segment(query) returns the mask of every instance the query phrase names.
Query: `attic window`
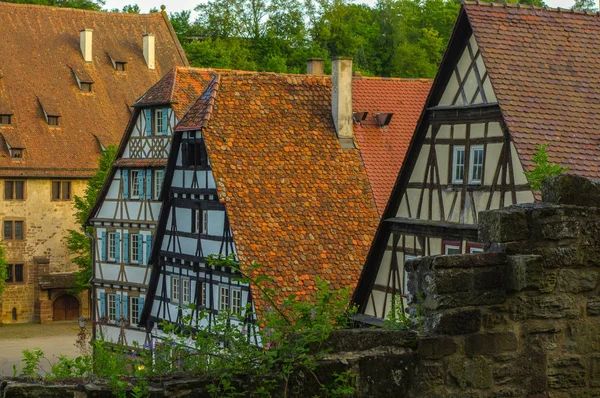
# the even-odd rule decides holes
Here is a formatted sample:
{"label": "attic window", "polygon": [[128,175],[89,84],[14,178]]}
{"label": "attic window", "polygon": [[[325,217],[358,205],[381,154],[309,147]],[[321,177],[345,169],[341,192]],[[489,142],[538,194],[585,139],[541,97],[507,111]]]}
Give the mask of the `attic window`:
{"label": "attic window", "polygon": [[0,125],[11,125],[11,115],[2,114],[1,116],[0,114]]}
{"label": "attic window", "polygon": [[78,86],[82,92],[88,93],[92,92],[93,79],[85,67],[73,67],[69,66],[73,73],[76,80]]}
{"label": "attic window", "polygon": [[59,117],[61,116],[59,111],[52,101],[44,100],[38,98],[41,107],[45,118],[49,126],[59,126]]}
{"label": "attic window", "polygon": [[92,83],[86,83],[82,82],[80,85],[80,88],[82,92],[88,92],[86,93],[92,92]]}
{"label": "attic window", "polygon": [[125,62],[115,62],[115,70],[120,71],[125,71]]}
{"label": "attic window", "polygon": [[391,121],[393,114],[394,113],[377,113],[375,117],[379,126],[382,127],[389,125]]}
{"label": "attic window", "polygon": [[47,121],[48,125],[53,126],[58,126],[59,124],[58,120],[58,116],[47,116]]}
{"label": "attic window", "polygon": [[367,118],[368,112],[353,112],[353,120],[355,124],[359,124]]}
{"label": "attic window", "polygon": [[19,148],[11,148],[10,150],[10,154],[11,158],[16,159],[21,159],[23,156],[23,149]]}

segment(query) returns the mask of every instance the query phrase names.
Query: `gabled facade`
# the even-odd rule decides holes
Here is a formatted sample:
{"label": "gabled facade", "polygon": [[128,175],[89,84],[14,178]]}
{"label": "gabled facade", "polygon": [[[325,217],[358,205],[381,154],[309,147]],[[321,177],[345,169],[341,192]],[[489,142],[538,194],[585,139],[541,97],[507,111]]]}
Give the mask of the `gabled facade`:
{"label": "gabled facade", "polygon": [[2,49],[0,54],[0,216],[9,269],[8,287],[0,299],[0,322],[45,322],[54,320],[75,319],[88,313],[87,293],[75,298],[66,292],[73,284],[73,273],[77,268],[71,261],[63,239],[69,229],[78,230],[82,227],[74,223],[72,198],[76,195],[82,196],[88,179],[95,171],[99,156],[107,145],[118,143],[131,116],[131,106],[145,91],[176,65],[187,65],[187,61],[165,12],[143,15],[109,13],[0,2]]}
{"label": "gabled facade", "polygon": [[597,16],[531,7],[468,2],[463,5],[452,36],[381,222],[353,298],[360,309],[360,319],[369,323],[381,322],[393,305],[400,305],[398,295],[405,292],[404,262],[415,256],[480,252],[483,248],[477,241],[477,215],[479,211],[535,201],[523,171],[533,169],[531,158],[538,144],[551,143],[548,150],[551,161],[570,167],[571,171],[589,177],[600,178],[600,151],[594,110],[598,101],[589,101],[600,93],[590,70],[598,71],[597,65],[579,54],[596,54],[600,46],[589,37],[600,34]]}
{"label": "gabled facade", "polygon": [[161,208],[160,194],[165,176],[165,169],[175,126],[212,78],[212,71],[190,68],[174,68],[168,73],[136,102],[133,114],[118,151],[117,156],[100,196],[89,217],[88,224],[94,227],[93,296],[93,314],[96,337],[105,341],[131,346],[135,343],[143,346],[146,334],[137,327],[144,303],[150,275],[149,261],[153,238]]}

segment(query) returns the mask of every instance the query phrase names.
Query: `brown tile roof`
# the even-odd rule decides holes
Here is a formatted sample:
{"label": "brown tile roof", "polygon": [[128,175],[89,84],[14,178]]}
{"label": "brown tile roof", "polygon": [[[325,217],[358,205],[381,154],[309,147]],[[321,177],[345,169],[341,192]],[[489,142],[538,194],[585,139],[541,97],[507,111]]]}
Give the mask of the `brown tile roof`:
{"label": "brown tile roof", "polygon": [[600,67],[598,59],[600,52],[600,19],[599,15],[567,10],[548,10],[537,7],[484,3],[479,4],[467,2],[464,6],[485,63],[500,106],[522,162],[526,169],[532,169],[531,158],[535,151],[535,145],[547,142],[551,144],[548,150],[550,160],[569,167],[572,172],[586,177],[600,178]]}
{"label": "brown tile roof", "polygon": [[[352,286],[356,283],[378,222],[378,216],[366,172],[357,149],[342,149],[336,136],[331,115],[331,78],[322,77],[261,73],[249,74],[223,73],[198,104],[186,114],[181,123],[181,129],[201,123],[207,126],[203,129],[220,199],[226,206],[239,258],[244,266],[255,260],[263,264],[256,272],[273,277],[279,299],[294,293],[301,297],[313,294],[316,276],[330,281],[335,288]],[[259,309],[265,304],[255,291],[255,298]]]}
{"label": "brown tile roof", "polygon": [[[367,119],[358,124],[354,124],[354,133],[373,191],[379,214],[382,215],[414,132],[415,128],[433,81],[426,79],[399,79],[354,77],[353,82],[353,112],[369,112]],[[394,113],[391,122],[387,127],[380,127],[374,117],[378,113]]]}
{"label": "brown tile roof", "polygon": [[75,273],[55,273],[53,274],[39,275],[39,284],[41,289],[71,288],[75,286],[76,278]]}
{"label": "brown tile roof", "polygon": [[166,167],[167,159],[143,159],[125,158],[121,158],[114,161],[113,165],[117,167]]}
{"label": "brown tile roof", "polygon": [[[0,53],[0,67],[2,74],[0,81],[0,110],[7,100],[14,113],[11,127],[1,127],[0,132],[5,136],[19,136],[25,149],[23,160],[11,161],[5,146],[0,149],[0,176],[47,176],[88,177],[95,170],[100,151],[96,136],[105,143],[118,143],[131,114],[126,105],[130,105],[173,66],[188,64],[170,26],[162,13],[143,15],[110,13],[0,2],[2,49]],[[142,34],[152,32],[156,37],[156,70],[147,69],[142,50]],[[93,29],[93,63],[84,63],[79,44],[79,31],[85,28]],[[71,68],[85,71],[94,82],[92,94],[80,92]],[[48,126],[36,97],[41,98],[48,109],[58,108],[61,115],[58,128]],[[116,72],[106,52],[117,52],[128,58],[126,72]]]}

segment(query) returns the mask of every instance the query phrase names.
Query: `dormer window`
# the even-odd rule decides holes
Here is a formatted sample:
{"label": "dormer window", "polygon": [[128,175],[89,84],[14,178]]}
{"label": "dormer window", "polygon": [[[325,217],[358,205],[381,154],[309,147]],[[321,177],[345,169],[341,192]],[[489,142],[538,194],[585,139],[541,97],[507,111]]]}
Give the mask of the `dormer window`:
{"label": "dormer window", "polygon": [[115,70],[118,71],[124,72],[125,70],[125,65],[127,62],[127,58],[128,60],[127,55],[112,51],[110,52],[106,52],[109,57]]}
{"label": "dormer window", "polygon": [[73,73],[77,84],[81,91],[85,93],[89,93],[92,92],[93,79],[85,67],[80,67],[76,68],[69,66]]}
{"label": "dormer window", "polygon": [[83,83],[83,81],[80,85],[81,91],[84,92],[88,92],[86,93],[92,92],[92,83]]}
{"label": "dormer window", "polygon": [[11,116],[13,115],[9,115],[3,114],[5,115],[0,115],[0,125],[11,125]]}
{"label": "dormer window", "polygon": [[125,62],[115,62],[115,70],[124,72],[125,70]]}
{"label": "dormer window", "polygon": [[59,124],[58,120],[58,116],[47,116],[47,121],[48,125],[53,126],[58,126]]}
{"label": "dormer window", "polygon": [[16,159],[21,159],[23,156],[23,149],[19,148],[11,148],[10,150],[10,154],[11,158]]}
{"label": "dormer window", "polygon": [[52,101],[42,99],[38,98],[41,107],[45,118],[49,126],[59,126],[59,117],[61,116],[59,111]]}

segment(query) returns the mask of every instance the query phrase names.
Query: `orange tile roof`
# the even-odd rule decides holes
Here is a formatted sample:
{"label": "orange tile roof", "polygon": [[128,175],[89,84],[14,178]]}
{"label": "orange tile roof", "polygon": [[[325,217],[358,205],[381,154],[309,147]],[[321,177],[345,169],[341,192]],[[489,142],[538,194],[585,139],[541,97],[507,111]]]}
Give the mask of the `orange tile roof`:
{"label": "orange tile roof", "polygon": [[[11,126],[0,126],[0,135],[7,141],[20,140],[25,149],[22,160],[11,160],[5,145],[0,148],[0,176],[88,177],[95,171],[100,150],[99,140],[106,144],[119,142],[131,114],[128,107],[173,66],[188,64],[164,13],[143,15],[110,13],[0,2],[2,49],[0,53],[0,111],[8,108],[14,113]],[[142,35],[149,32],[156,36],[156,70],[150,70],[146,65],[142,50]],[[85,28],[93,29],[93,63],[84,63],[79,44],[79,31]],[[77,85],[72,68],[81,71],[94,82],[92,93],[82,93]],[[43,99],[45,108],[60,111],[59,128],[48,126],[37,98]],[[115,72],[107,53],[114,52],[126,57],[126,72]]]}
{"label": "orange tile roof", "polygon": [[548,150],[550,160],[569,167],[571,172],[587,177],[600,178],[600,76],[600,65],[597,58],[600,53],[600,15],[569,10],[557,10],[509,4],[475,3],[466,2],[464,6],[486,66],[501,109],[522,163],[527,170],[532,168],[531,158],[535,151],[535,145],[547,142],[551,144]]}
{"label": "orange tile roof", "polygon": [[[264,265],[255,272],[273,277],[279,300],[293,293],[301,297],[313,294],[316,276],[329,280],[334,288],[352,286],[356,284],[378,222],[378,215],[365,168],[356,149],[342,149],[336,136],[331,115],[331,78],[325,77],[261,73],[247,74],[223,73],[182,120],[178,131],[202,125],[220,199],[226,206],[239,258],[243,266],[255,260]],[[265,302],[255,291],[255,298],[259,311]]]}
{"label": "orange tile roof", "polygon": [[[353,82],[353,112],[369,112],[367,119],[358,124],[354,124],[354,133],[373,191],[379,215],[382,215],[397,177],[432,84],[432,80],[424,79],[399,79],[354,77]],[[374,117],[378,113],[394,113],[391,122],[387,127],[380,127]]]}

